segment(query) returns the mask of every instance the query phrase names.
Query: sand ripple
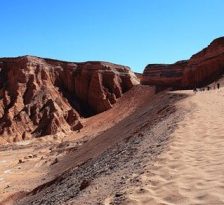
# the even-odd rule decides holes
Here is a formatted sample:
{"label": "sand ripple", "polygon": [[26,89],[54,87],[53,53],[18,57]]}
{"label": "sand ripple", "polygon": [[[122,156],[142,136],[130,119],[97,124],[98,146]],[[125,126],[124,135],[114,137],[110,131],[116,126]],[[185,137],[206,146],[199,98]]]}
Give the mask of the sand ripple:
{"label": "sand ripple", "polygon": [[224,120],[223,89],[197,94],[181,102],[180,106],[190,110],[186,117],[178,125],[178,127],[172,136],[169,148],[166,152],[162,153],[159,158],[150,169],[150,171],[144,174],[141,178],[142,184],[142,188],[133,188],[127,191],[129,193],[127,197],[129,199],[124,203],[130,205],[135,204],[165,204],[169,205],[176,204],[216,204],[224,204],[224,125]]}

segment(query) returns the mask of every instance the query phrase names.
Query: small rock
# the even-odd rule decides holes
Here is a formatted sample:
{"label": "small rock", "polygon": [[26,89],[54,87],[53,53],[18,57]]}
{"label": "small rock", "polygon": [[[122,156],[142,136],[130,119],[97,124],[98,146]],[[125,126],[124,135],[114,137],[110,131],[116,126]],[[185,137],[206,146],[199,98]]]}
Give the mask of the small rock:
{"label": "small rock", "polygon": [[124,194],[123,193],[117,192],[116,194],[115,192],[115,197],[120,197]]}
{"label": "small rock", "polygon": [[53,165],[55,164],[58,163],[58,158],[54,158],[56,159],[50,164]]}
{"label": "small rock", "polygon": [[140,192],[144,192],[146,190],[144,188],[140,188],[139,190]]}
{"label": "small rock", "polygon": [[145,135],[143,133],[139,133],[138,136],[139,137],[143,137]]}
{"label": "small rock", "polygon": [[88,180],[84,179],[81,184],[80,187],[80,191],[86,188],[90,185],[90,180]]}
{"label": "small rock", "polygon": [[29,157],[27,158],[33,158],[33,155],[31,154],[27,156]]}
{"label": "small rock", "polygon": [[5,188],[6,189],[10,187],[8,184]]}

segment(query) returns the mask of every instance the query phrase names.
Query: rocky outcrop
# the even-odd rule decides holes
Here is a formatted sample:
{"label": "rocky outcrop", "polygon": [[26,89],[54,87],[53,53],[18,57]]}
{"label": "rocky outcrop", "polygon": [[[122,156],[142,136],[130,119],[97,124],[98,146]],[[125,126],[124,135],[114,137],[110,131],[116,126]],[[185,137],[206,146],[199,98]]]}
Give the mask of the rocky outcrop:
{"label": "rocky outcrop", "polygon": [[174,64],[150,64],[145,68],[141,82],[143,84],[153,85],[167,87],[171,87],[169,86],[175,87],[179,86],[181,82],[183,75],[184,69],[186,66],[188,62],[189,61],[180,61]]}
{"label": "rocky outcrop", "polygon": [[194,55],[187,61],[181,61],[174,64],[166,65],[149,65],[145,68],[141,82],[144,84],[154,85],[167,87],[182,88],[188,88],[201,87],[206,85],[218,78],[223,74],[224,70],[224,36],[213,41],[208,47],[204,49],[200,52]]}
{"label": "rocky outcrop", "polygon": [[82,128],[80,117],[88,116],[102,112],[110,108],[122,94],[130,89],[134,85],[138,83],[138,81],[134,74],[130,71],[128,67],[102,62],[71,63],[49,59],[44,59],[28,56],[15,58],[4,58],[0,59],[0,142],[6,141],[10,142],[25,139],[64,132],[64,133]]}
{"label": "rocky outcrop", "polygon": [[181,82],[182,87],[189,87],[191,88],[195,86],[198,87],[204,86],[210,83],[218,78],[223,74],[224,70],[224,37],[215,40],[206,48],[204,49],[200,52],[192,56],[189,61],[187,66],[184,70],[183,76],[182,83]]}
{"label": "rocky outcrop", "polygon": [[140,73],[134,72],[134,73],[139,80],[140,82],[142,78],[142,76],[144,74]]}

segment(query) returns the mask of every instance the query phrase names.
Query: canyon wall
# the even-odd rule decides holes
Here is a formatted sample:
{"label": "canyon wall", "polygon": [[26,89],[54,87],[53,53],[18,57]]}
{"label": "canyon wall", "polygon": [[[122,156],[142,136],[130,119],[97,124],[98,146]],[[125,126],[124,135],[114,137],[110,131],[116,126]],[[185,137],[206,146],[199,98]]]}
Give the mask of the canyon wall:
{"label": "canyon wall", "polygon": [[224,37],[220,37],[222,38],[215,39],[209,46],[198,53],[192,56],[189,60],[185,61],[180,61],[174,64],[162,65],[149,65],[145,68],[141,82],[143,84],[149,85],[153,85],[165,87],[184,88],[190,88],[206,86],[213,81],[217,79],[223,74],[224,70]]}
{"label": "canyon wall", "polygon": [[60,132],[64,133],[81,129],[82,125],[80,121],[80,117],[87,117],[110,109],[120,96],[139,82],[133,72],[127,67],[104,62],[93,62],[77,63],[67,62],[28,56],[14,58],[0,58],[0,142],[10,142],[53,134]]}

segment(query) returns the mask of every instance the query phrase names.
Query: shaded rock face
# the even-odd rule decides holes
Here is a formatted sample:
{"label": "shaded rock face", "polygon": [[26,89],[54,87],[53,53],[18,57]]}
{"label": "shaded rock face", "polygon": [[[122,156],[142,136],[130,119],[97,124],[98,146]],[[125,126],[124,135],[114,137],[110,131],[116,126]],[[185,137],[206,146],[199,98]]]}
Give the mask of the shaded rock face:
{"label": "shaded rock face", "polygon": [[187,61],[181,61],[174,64],[166,65],[149,65],[145,68],[141,82],[143,84],[155,85],[159,86],[181,88],[191,88],[204,86],[210,83],[221,76],[224,71],[224,36],[213,41],[209,46],[198,53],[194,55]]}
{"label": "shaded rock face", "polygon": [[184,72],[182,82],[182,86],[185,87],[192,87],[194,86],[199,87],[204,86],[210,83],[219,77],[224,73],[224,37],[215,40],[206,48],[191,57],[187,66],[184,70]]}
{"label": "shaded rock face", "polygon": [[133,73],[127,67],[101,62],[72,63],[26,56],[17,58],[4,58],[0,59],[0,137],[2,142],[4,140],[9,142],[47,135],[55,134],[59,132],[67,132],[77,130],[83,128],[80,120],[80,116],[88,116],[102,112],[110,108],[122,94],[130,89],[134,85],[138,83],[137,79]]}

